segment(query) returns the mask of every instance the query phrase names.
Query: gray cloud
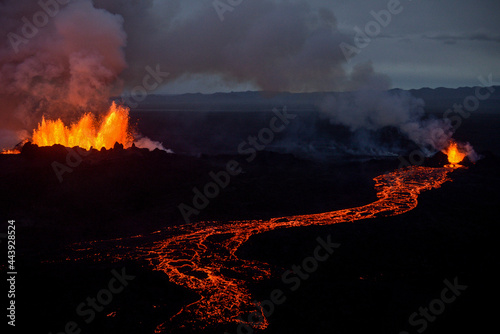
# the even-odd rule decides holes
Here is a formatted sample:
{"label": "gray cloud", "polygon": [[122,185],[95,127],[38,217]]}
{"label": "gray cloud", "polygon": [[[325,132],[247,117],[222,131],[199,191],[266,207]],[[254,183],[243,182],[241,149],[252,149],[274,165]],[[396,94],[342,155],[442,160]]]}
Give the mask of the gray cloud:
{"label": "gray cloud", "polygon": [[[186,10],[179,1],[172,1],[162,9],[150,1],[143,2],[127,1],[121,2],[119,6],[110,1],[103,0],[96,3],[125,17],[125,29],[128,35],[127,59],[130,67],[124,72],[124,78],[132,85],[142,78],[145,65],[160,64],[163,71],[169,71],[171,80],[191,75],[216,75],[234,83],[251,83],[262,90],[303,92],[353,89],[363,84],[344,70],[345,59],[338,44],[349,40],[349,36],[338,31],[336,17],[331,9],[311,7],[306,1],[280,2],[269,0],[246,1],[225,14],[224,21],[220,20],[211,1]],[[365,77],[374,72],[364,65]],[[157,14],[161,10],[165,11],[165,16]]]}

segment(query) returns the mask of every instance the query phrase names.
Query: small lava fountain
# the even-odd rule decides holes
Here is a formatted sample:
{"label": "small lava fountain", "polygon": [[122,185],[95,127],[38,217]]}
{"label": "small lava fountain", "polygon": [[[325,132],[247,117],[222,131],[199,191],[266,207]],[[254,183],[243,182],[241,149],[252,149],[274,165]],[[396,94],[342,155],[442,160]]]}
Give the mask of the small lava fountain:
{"label": "small lava fountain", "polygon": [[467,155],[466,153],[460,150],[458,145],[456,142],[452,141],[449,145],[443,152],[447,155],[449,164],[444,167],[454,168],[458,168],[461,167],[460,162],[462,162]]}

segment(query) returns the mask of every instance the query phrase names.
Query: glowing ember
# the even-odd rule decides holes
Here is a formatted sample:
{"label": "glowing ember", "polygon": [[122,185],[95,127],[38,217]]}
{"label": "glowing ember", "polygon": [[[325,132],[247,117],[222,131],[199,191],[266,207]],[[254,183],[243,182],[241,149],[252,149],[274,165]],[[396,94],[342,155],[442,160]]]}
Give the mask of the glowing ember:
{"label": "glowing ember", "polygon": [[443,152],[447,155],[449,163],[453,166],[458,164],[465,158],[466,154],[460,151],[456,142],[451,142],[447,149]]}
{"label": "glowing ember", "polygon": [[13,150],[5,150],[0,152],[0,154],[18,154],[22,153],[20,151],[16,149],[11,149]]}
{"label": "glowing ember", "polygon": [[38,128],[34,130],[32,138],[33,144],[40,146],[51,146],[55,144],[59,144],[68,147],[78,146],[87,150],[91,148],[99,149],[104,148],[108,149],[112,148],[116,142],[123,144],[125,148],[130,147],[133,141],[133,138],[129,130],[129,109],[122,106],[118,106],[113,102],[108,113],[99,124],[91,113],[86,114],[75,124],[67,126],[59,119],[54,121],[42,119],[42,122],[38,124]]}
{"label": "glowing ember", "polygon": [[[176,328],[181,328],[195,332],[201,328],[239,322],[254,329],[265,329],[269,324],[262,309],[254,304],[248,285],[252,281],[259,281],[271,276],[271,267],[267,263],[238,258],[237,249],[253,235],[281,228],[317,225],[327,225],[402,214],[416,208],[419,194],[424,191],[439,187],[448,180],[449,168],[437,168],[412,166],[379,176],[374,179],[378,200],[366,205],[352,208],[316,214],[282,217],[265,220],[248,220],[225,223],[207,221],[169,227],[152,237],[158,241],[145,240],[142,246],[115,245],[120,239],[101,242],[109,244],[110,253],[102,254],[103,245],[96,245],[97,241],[74,245],[74,249],[77,253],[74,259],[93,258],[97,260],[108,259],[110,254],[118,261],[125,259],[148,260],[153,268],[167,274],[170,281],[193,291],[200,295],[199,299],[185,306],[176,314],[167,321],[157,327],[155,333],[167,333]],[[254,314],[254,321],[250,321],[249,314]]]}

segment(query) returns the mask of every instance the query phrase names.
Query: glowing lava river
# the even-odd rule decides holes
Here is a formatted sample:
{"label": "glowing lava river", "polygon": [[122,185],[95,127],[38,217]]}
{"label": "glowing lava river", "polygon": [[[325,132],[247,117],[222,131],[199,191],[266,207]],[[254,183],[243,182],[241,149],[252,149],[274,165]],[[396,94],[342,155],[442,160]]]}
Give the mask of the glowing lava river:
{"label": "glowing lava river", "polygon": [[[437,168],[413,166],[396,170],[374,178],[378,198],[375,202],[362,206],[322,213],[274,218],[267,220],[255,220],[224,222],[207,221],[169,227],[155,233],[154,241],[142,236],[132,237],[150,240],[139,246],[132,247],[120,244],[124,239],[119,239],[75,244],[71,246],[75,255],[67,260],[92,259],[98,261],[133,259],[143,259],[148,261],[153,269],[166,273],[171,282],[194,291],[201,297],[194,302],[183,307],[179,312],[157,327],[156,333],[167,333],[172,328],[197,329],[232,323],[241,323],[244,314],[257,311],[263,313],[252,302],[252,297],[247,285],[251,281],[262,280],[271,276],[270,265],[256,261],[239,259],[236,253],[239,247],[253,235],[277,229],[315,225],[327,225],[402,214],[416,208],[419,194],[424,191],[439,187],[445,182],[450,180],[447,174],[455,169],[450,167]],[[264,320],[258,323],[247,323],[254,328],[263,329],[269,324],[262,314]],[[105,248],[113,250],[104,252],[102,243],[111,243],[116,246]]]}

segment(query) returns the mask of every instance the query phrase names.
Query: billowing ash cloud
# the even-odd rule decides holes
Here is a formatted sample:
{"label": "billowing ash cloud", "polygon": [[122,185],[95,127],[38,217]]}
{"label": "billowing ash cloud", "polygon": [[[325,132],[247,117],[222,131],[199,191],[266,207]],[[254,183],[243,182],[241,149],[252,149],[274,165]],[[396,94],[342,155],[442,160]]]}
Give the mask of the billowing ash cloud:
{"label": "billowing ash cloud", "polygon": [[0,36],[6,36],[0,43],[0,101],[2,105],[0,120],[3,128],[31,130],[40,120],[42,115],[62,117],[67,120],[85,111],[99,112],[104,106],[108,106],[108,99],[119,74],[125,69],[126,65],[123,48],[126,44],[126,34],[122,28],[123,18],[102,9],[97,9],[90,0],[66,1],[46,1],[44,7],[36,2],[5,0],[0,5]]}
{"label": "billowing ash cloud", "polygon": [[244,1],[232,10],[224,13],[225,20],[221,21],[211,1],[172,0],[164,3],[149,1],[127,1],[97,0],[96,4],[125,17],[124,27],[128,35],[127,59],[130,66],[123,75],[130,85],[140,84],[145,74],[145,67],[159,64],[162,70],[170,73],[169,79],[173,80],[201,74],[219,75],[228,82],[252,83],[264,91],[286,91],[299,92],[355,89],[364,83],[357,81],[367,79],[373,72],[370,65],[362,68],[367,71],[364,75],[352,76],[344,70],[345,57],[339,47],[339,43],[349,41],[351,37],[339,31],[334,13],[325,8],[317,9],[312,7],[305,1],[282,1],[260,0]]}

